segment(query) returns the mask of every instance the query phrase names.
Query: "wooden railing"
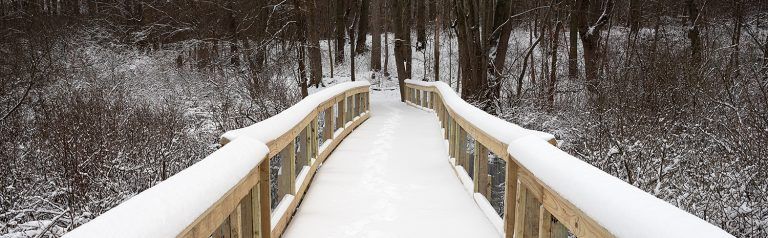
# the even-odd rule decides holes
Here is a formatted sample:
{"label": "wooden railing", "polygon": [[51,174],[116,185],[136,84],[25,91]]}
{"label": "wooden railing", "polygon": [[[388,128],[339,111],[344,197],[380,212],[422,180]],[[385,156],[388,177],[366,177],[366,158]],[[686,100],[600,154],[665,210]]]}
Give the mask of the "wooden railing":
{"label": "wooden railing", "polygon": [[[465,102],[445,83],[406,80],[406,103],[435,112],[440,121],[449,150],[450,160],[463,183],[469,188],[477,203],[505,237],[567,237],[569,233],[579,237],[731,237],[733,236],[699,218],[673,206],[602,171],[558,149],[554,137],[548,134],[524,129],[486,113]],[[506,162],[504,180],[503,219],[491,206],[490,176],[488,172],[488,156],[495,156]]]}
{"label": "wooden railing", "polygon": [[[282,234],[319,166],[348,134],[369,117],[369,82],[352,82],[339,84],[311,95],[290,108],[273,117],[245,128],[227,132],[221,138],[222,148],[190,167],[137,195],[69,233],[65,237],[228,237],[261,238],[278,237]],[[271,161],[280,161],[280,170],[270,169]],[[273,176],[277,181],[277,190],[270,189]],[[272,197],[276,197],[278,202],[272,203]]]}

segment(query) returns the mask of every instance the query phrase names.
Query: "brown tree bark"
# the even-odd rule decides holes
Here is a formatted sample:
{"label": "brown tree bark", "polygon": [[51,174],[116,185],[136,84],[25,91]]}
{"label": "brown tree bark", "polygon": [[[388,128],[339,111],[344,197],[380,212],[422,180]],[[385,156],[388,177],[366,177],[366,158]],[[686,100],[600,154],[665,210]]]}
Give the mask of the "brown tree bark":
{"label": "brown tree bark", "polygon": [[454,0],[457,18],[456,27],[459,45],[459,63],[461,74],[461,95],[465,100],[477,102],[482,109],[490,113],[496,113],[496,106],[500,88],[500,72],[504,65],[511,26],[508,22],[511,14],[511,4],[507,1],[485,1],[463,0]]}
{"label": "brown tree bark", "polygon": [[346,32],[345,25],[345,4],[346,0],[335,0],[335,18],[336,16],[335,23],[336,45],[336,51],[335,58],[336,64],[341,64],[344,60],[344,50],[346,41],[345,36],[345,30]]}
{"label": "brown tree bark", "polygon": [[558,12],[555,18],[556,22],[554,31],[551,32],[550,37],[551,41],[550,62],[551,63],[550,68],[549,82],[548,86],[547,95],[548,106],[550,110],[554,109],[554,99],[556,86],[557,76],[557,56],[559,44],[559,33],[561,29],[563,24],[560,18],[559,10],[555,10]]}
{"label": "brown tree bark", "polygon": [[687,0],[686,5],[688,13],[688,20],[687,37],[689,38],[691,46],[691,61],[693,69],[697,69],[700,64],[701,60],[701,52],[702,46],[699,29],[699,25],[700,19],[699,10],[695,0]]}
{"label": "brown tree bark", "polygon": [[[435,12],[434,36],[434,48],[433,52],[434,58],[434,81],[440,81],[440,32],[442,21],[440,12]],[[432,8],[433,10],[437,10],[436,8]]]}
{"label": "brown tree bark", "polygon": [[368,32],[369,22],[369,10],[370,0],[360,0],[360,9],[358,14],[356,14],[358,22],[357,23],[357,38],[355,49],[355,53],[359,54],[363,53],[368,50],[366,44],[366,40]]}
{"label": "brown tree bark", "polygon": [[411,78],[411,64],[410,31],[408,27],[409,10],[410,0],[392,0],[393,9],[393,25],[395,32],[395,47],[394,51],[395,55],[395,63],[398,76],[398,80],[400,91],[401,101],[405,102],[405,86],[404,80]]}
{"label": "brown tree bark", "polygon": [[315,15],[317,7],[316,6],[316,0],[302,0],[302,4],[303,10],[302,10],[306,34],[308,41],[306,47],[309,55],[310,71],[310,75],[309,86],[319,87],[322,82],[322,63],[318,29],[317,18]]}
{"label": "brown tree bark", "polygon": [[425,2],[427,0],[418,0],[415,2],[416,6],[416,13],[415,11],[416,19],[416,32],[417,36],[416,45],[416,50],[419,51],[424,50],[426,45],[426,22],[425,13],[426,15]]}
{"label": "brown tree bark", "polygon": [[[585,82],[588,93],[588,97],[593,104],[597,104],[600,98],[599,89],[599,67],[601,54],[600,51],[600,32],[610,19],[613,6],[613,0],[607,0],[605,7],[602,11],[599,10],[602,5],[597,2],[591,2],[588,0],[577,0],[579,11],[583,14],[577,14],[578,20],[579,35],[581,36],[585,69]],[[596,19],[594,24],[589,24],[587,21],[591,19]]]}
{"label": "brown tree bark", "polygon": [[[355,48],[356,44],[351,42],[350,47],[350,73],[351,81],[356,81],[355,60]],[[358,19],[355,15],[357,14],[354,14],[351,19],[350,26],[349,25],[348,30],[349,38],[351,39],[355,39],[355,33],[356,24]]]}
{"label": "brown tree bark", "polygon": [[569,0],[570,7],[569,26],[569,40],[568,63],[568,75],[569,79],[574,80],[578,79],[579,72],[578,69],[578,27],[576,14],[578,14],[577,9],[576,0]]}
{"label": "brown tree bark", "polygon": [[382,28],[381,20],[382,2],[386,0],[372,0],[371,17],[371,33],[372,37],[371,54],[371,61],[370,65],[372,71],[377,72],[381,71],[381,26]]}

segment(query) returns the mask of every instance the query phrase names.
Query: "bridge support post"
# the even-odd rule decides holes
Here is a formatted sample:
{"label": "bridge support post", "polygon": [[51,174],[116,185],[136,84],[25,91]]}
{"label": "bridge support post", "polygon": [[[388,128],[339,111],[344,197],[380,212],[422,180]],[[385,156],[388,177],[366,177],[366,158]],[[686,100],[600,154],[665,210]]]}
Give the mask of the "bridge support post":
{"label": "bridge support post", "polygon": [[488,150],[477,140],[475,140],[475,153],[473,170],[474,174],[473,178],[474,184],[474,192],[482,194],[486,197],[486,199],[490,200],[489,186],[488,165]]}
{"label": "bridge support post", "polygon": [[281,160],[281,166],[280,173],[278,176],[278,199],[282,199],[286,194],[295,194],[295,173],[295,147],[296,147],[294,139],[280,152]]}
{"label": "bridge support post", "polygon": [[468,172],[469,168],[468,164],[467,141],[467,134],[465,130],[457,123],[458,135],[457,141],[458,145],[457,162],[460,165]]}
{"label": "bridge support post", "polygon": [[253,238],[271,238],[271,207],[270,184],[270,162],[268,157],[258,166],[258,175],[259,177],[257,185],[251,190],[253,224]]}
{"label": "bridge support post", "polygon": [[447,129],[448,138],[447,139],[449,143],[449,156],[453,158],[456,158],[455,151],[455,145],[456,147],[455,138],[455,123],[453,122],[453,118],[449,117]]}
{"label": "bridge support post", "polygon": [[516,220],[517,216],[516,211],[516,207],[518,204],[516,202],[517,197],[518,179],[517,173],[518,167],[516,163],[511,160],[507,154],[506,157],[506,163],[505,172],[506,176],[505,180],[504,207],[504,222],[505,238],[513,238],[516,232]]}
{"label": "bridge support post", "polygon": [[318,140],[319,118],[315,117],[310,125],[311,129],[309,130],[311,131],[309,140],[310,142],[310,154],[307,159],[307,165],[311,166],[312,164],[312,158],[317,158],[318,152],[319,143]]}
{"label": "bridge support post", "polygon": [[337,103],[336,127],[334,131],[338,129],[343,128],[345,123],[345,114],[346,108],[345,110],[346,102],[346,97],[345,97]]}
{"label": "bridge support post", "polygon": [[334,124],[334,115],[333,108],[332,106],[328,108],[327,108],[324,113],[324,118],[323,137],[325,141],[332,139],[334,131],[335,131]]}

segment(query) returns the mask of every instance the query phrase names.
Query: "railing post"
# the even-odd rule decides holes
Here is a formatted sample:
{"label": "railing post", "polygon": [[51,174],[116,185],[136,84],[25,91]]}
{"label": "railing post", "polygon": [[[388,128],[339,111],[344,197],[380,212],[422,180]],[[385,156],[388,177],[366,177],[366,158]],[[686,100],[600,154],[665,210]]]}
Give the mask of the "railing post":
{"label": "railing post", "polygon": [[457,141],[458,145],[457,164],[461,165],[465,170],[465,172],[469,170],[468,166],[467,139],[467,134],[465,130],[457,123],[458,133],[459,131]]}
{"label": "railing post", "polygon": [[299,163],[300,164],[296,165],[296,169],[300,171],[301,169],[305,164],[307,162],[310,155],[309,144],[311,144],[309,141],[309,135],[311,134],[310,129],[311,131],[311,125],[308,125],[308,126],[304,128],[298,136],[299,143],[298,145],[299,153],[297,156],[297,160],[295,161]]}
{"label": "railing post", "polygon": [[253,207],[254,203],[252,201],[252,192],[249,191],[243,198],[240,203],[239,210],[240,215],[239,226],[241,229],[241,234],[240,232],[242,238],[254,238],[253,230],[254,226],[253,217]]}
{"label": "railing post", "polygon": [[318,117],[315,117],[312,122],[311,125],[310,142],[310,156],[308,156],[308,160],[307,164],[311,166],[312,164],[312,158],[317,158],[318,152],[319,143],[318,139],[319,119]]}
{"label": "railing post", "polygon": [[278,177],[278,199],[281,199],[284,195],[289,194],[295,194],[295,140],[292,140],[283,150],[280,154],[281,158],[281,166],[280,173]]}
{"label": "railing post", "polygon": [[344,127],[345,121],[345,114],[346,108],[345,110],[346,102],[346,97],[345,97],[340,101],[338,102],[337,107],[337,113],[336,128],[333,130],[339,129]]}
{"label": "railing post", "polygon": [[324,124],[323,131],[324,141],[327,140],[332,139],[335,130],[333,120],[334,122],[334,117],[333,106],[330,106],[325,110],[324,115]]}
{"label": "railing post", "polygon": [[528,188],[521,183],[518,188],[518,192],[516,214],[515,237],[538,237],[539,227],[538,229],[539,221],[539,208],[541,205]]}
{"label": "railing post", "polygon": [[513,238],[516,231],[516,217],[517,219],[516,210],[516,202],[517,196],[518,178],[517,173],[518,167],[516,163],[507,155],[505,171],[506,178],[505,179],[504,207],[504,224],[505,236],[508,238]]}
{"label": "railing post", "polygon": [[429,108],[434,110],[436,109],[435,106],[434,102],[435,98],[435,94],[434,92],[430,92],[429,95]]}
{"label": "railing post", "polygon": [[538,237],[541,238],[551,238],[552,232],[551,228],[552,222],[552,215],[548,212],[544,206],[540,206],[539,209],[539,221],[538,225],[539,225]]}
{"label": "railing post", "polygon": [[475,140],[475,145],[474,168],[473,172],[474,172],[473,180],[474,182],[474,192],[483,194],[486,198],[490,200],[489,192],[488,179],[488,152],[486,148],[477,140]]}
{"label": "railing post", "polygon": [[442,110],[443,114],[443,125],[442,125],[445,130],[444,137],[444,139],[448,140],[449,138],[449,127],[450,115],[445,107],[443,106]]}
{"label": "railing post", "polygon": [[456,158],[455,153],[455,145],[456,147],[455,140],[455,126],[452,117],[449,117],[448,128],[447,126],[448,134],[447,132],[448,137],[449,147],[449,153],[450,157],[455,159]]}
{"label": "railing post", "polygon": [[254,232],[253,238],[271,238],[271,218],[270,214],[271,212],[270,179],[270,161],[268,157],[258,166],[258,173],[259,177],[257,185],[251,190],[251,197],[253,201],[253,210]]}

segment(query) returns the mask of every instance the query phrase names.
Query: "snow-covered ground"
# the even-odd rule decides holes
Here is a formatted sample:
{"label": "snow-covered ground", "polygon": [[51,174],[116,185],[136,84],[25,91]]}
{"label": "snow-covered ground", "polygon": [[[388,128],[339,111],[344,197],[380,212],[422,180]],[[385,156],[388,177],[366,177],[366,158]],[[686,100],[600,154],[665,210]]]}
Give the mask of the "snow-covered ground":
{"label": "snow-covered ground", "polygon": [[288,227],[284,237],[499,237],[497,230],[476,204],[471,194],[467,192],[451,166],[437,117],[432,113],[409,106],[399,101],[399,92],[394,90],[373,91],[371,95],[371,117],[345,139],[320,168],[298,211]]}

